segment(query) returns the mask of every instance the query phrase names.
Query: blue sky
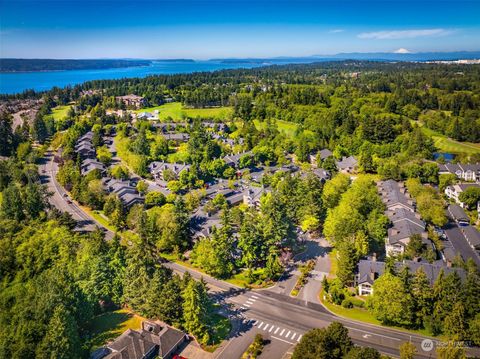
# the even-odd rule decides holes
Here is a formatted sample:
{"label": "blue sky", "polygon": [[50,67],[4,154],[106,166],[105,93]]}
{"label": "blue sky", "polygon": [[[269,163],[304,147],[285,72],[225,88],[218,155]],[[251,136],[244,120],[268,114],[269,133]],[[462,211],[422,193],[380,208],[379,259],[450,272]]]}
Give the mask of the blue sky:
{"label": "blue sky", "polygon": [[0,0],[0,57],[51,58],[199,58],[303,56],[345,52],[442,51],[480,50],[480,1],[445,0],[415,1],[375,0],[337,1],[309,0],[186,0],[129,1],[123,0],[55,0],[51,1]]}

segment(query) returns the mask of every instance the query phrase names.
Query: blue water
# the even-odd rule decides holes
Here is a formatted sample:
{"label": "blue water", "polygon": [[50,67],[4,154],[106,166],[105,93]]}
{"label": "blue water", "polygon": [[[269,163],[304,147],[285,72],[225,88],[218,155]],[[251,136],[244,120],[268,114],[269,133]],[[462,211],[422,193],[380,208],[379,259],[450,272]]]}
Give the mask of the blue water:
{"label": "blue water", "polygon": [[245,68],[251,68],[268,65],[273,63],[223,63],[219,61],[198,61],[192,62],[178,61],[155,61],[150,66],[93,70],[73,70],[61,71],[39,72],[5,73],[0,73],[0,94],[10,94],[22,92],[28,89],[33,89],[37,91],[41,91],[48,90],[55,86],[60,87],[82,83],[86,81],[100,79],[114,79],[136,77],[144,77],[157,74],[166,74],[187,73],[205,71],[211,71],[224,69]]}
{"label": "blue water", "polygon": [[436,152],[432,154],[434,155],[433,156],[436,161],[439,157],[443,157],[445,161],[449,162],[455,159],[455,155],[451,153],[437,152]]}

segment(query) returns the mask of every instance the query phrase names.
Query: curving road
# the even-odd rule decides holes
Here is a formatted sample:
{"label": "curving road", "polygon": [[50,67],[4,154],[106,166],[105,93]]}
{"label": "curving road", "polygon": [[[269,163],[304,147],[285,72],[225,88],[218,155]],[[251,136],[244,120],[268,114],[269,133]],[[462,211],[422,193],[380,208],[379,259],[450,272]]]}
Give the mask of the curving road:
{"label": "curving road", "polygon": [[[236,329],[231,337],[216,353],[216,357],[223,359],[240,358],[253,339],[256,333],[260,333],[271,342],[265,349],[260,358],[280,359],[287,353],[291,353],[293,347],[301,338],[304,333],[313,328],[324,327],[335,321],[342,322],[348,329],[351,337],[356,344],[375,348],[381,352],[394,357],[398,357],[400,343],[411,341],[417,348],[417,358],[435,358],[435,350],[425,351],[421,349],[421,344],[425,339],[434,341],[434,345],[438,345],[435,339],[419,335],[414,335],[398,330],[369,324],[336,316],[320,304],[314,302],[312,295],[305,296],[301,299],[291,297],[283,293],[279,293],[275,288],[254,291],[244,289],[223,281],[218,280],[197,271],[172,262],[166,262],[164,265],[181,274],[188,271],[194,277],[198,279],[202,278],[207,282],[217,301],[231,317]],[[53,153],[48,153],[40,165],[40,169],[42,181],[53,194],[50,199],[50,203],[62,211],[68,211],[78,223],[77,229],[83,231],[92,231],[97,227],[104,228],[107,238],[111,238],[114,234],[104,227],[65,196],[66,192],[57,181],[55,177],[59,167],[53,160]],[[470,355],[480,357],[480,348],[471,348],[467,350]]]}
{"label": "curving road", "polygon": [[51,195],[49,198],[49,203],[61,211],[70,213],[77,222],[76,231],[86,232],[93,231],[98,227],[104,230],[106,239],[110,239],[113,238],[114,233],[106,228],[79,207],[74,201],[70,199],[65,189],[60,185],[56,179],[56,175],[58,172],[58,164],[53,161],[54,157],[51,151],[48,151],[44,157],[39,162],[40,179],[42,184],[46,186]]}

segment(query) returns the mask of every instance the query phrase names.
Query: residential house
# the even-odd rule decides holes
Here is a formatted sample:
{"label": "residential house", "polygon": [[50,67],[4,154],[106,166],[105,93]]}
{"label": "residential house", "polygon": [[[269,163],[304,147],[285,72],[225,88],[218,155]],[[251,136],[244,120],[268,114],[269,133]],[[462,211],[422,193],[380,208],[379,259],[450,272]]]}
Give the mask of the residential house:
{"label": "residential house", "polygon": [[339,171],[345,173],[355,173],[357,169],[358,165],[358,161],[352,156],[348,156],[350,157],[344,157],[339,161],[336,162],[336,165]]}
{"label": "residential house", "polygon": [[189,171],[191,166],[188,164],[182,163],[184,164],[171,163],[156,161],[149,164],[149,170],[155,180],[165,181],[164,176],[164,171],[169,170],[177,179],[181,172],[185,171]]}
{"label": "residential house", "polygon": [[244,152],[235,154],[228,155],[223,158],[227,165],[236,168],[238,168],[239,164],[239,160],[245,155],[252,155],[252,152],[250,151],[246,151],[248,152]]}
{"label": "residential house", "polygon": [[312,166],[317,166],[319,160],[322,161],[331,156],[333,156],[333,153],[328,149],[323,149],[314,154],[310,154],[309,159]]}
{"label": "residential house", "polygon": [[459,198],[460,194],[470,187],[475,187],[480,188],[480,184],[474,183],[460,183],[449,186],[445,189],[445,193],[448,198],[455,200],[455,202],[459,204],[462,208],[465,208],[465,204],[459,200]]}
{"label": "residential house", "polygon": [[127,209],[136,204],[140,204],[144,203],[144,198],[138,192],[135,187],[131,185],[129,181],[124,181],[111,178],[104,178],[102,181],[105,189],[107,193],[116,195],[122,202]]}
{"label": "residential house", "polygon": [[185,133],[164,133],[163,136],[166,140],[177,142],[186,142],[188,141],[190,137],[189,134]]}
{"label": "residential house", "polygon": [[84,176],[88,175],[91,171],[97,170],[103,173],[105,172],[105,168],[104,164],[100,162],[95,159],[89,158],[86,159],[81,162],[81,175]]}
{"label": "residential house", "polygon": [[425,228],[425,223],[417,218],[413,212],[403,210],[404,218],[401,214],[394,222],[391,218],[392,223],[392,227],[388,228],[387,233],[386,246],[385,248],[387,256],[391,256],[404,254],[412,236],[415,235],[420,235],[424,244],[431,245],[431,243],[428,239],[428,234]]}
{"label": "residential house", "polygon": [[460,179],[467,181],[475,181],[480,182],[480,163],[474,164],[457,164],[447,163],[445,164],[439,164],[439,174],[454,174]]}
{"label": "residential house", "polygon": [[103,358],[108,359],[152,359],[158,357],[166,359],[172,358],[178,349],[188,338],[186,334],[181,331],[167,325],[167,324],[157,321],[144,321],[140,330],[135,330],[129,329],[122,334],[106,347],[110,353]]}
{"label": "residential house", "polygon": [[448,206],[448,211],[452,218],[454,220],[461,226],[468,226],[470,223],[470,219],[463,209],[463,208],[456,204],[452,204]]}
{"label": "residential house", "polygon": [[271,192],[267,189],[263,187],[259,187],[249,186],[243,194],[243,203],[248,206],[258,208],[260,205],[260,200],[263,195],[268,193]]}
{"label": "residential house", "polygon": [[480,250],[480,232],[474,227],[469,225],[469,226],[462,227],[462,231],[469,245],[475,250]]}
{"label": "residential house", "polygon": [[131,94],[129,95],[121,96],[117,96],[116,99],[117,102],[120,102],[124,104],[128,107],[140,108],[146,105],[146,100],[142,97],[137,95]]}
{"label": "residential house", "polygon": [[[357,273],[355,277],[355,284],[357,287],[360,295],[368,295],[373,294],[373,284],[375,280],[385,272],[385,263],[378,261],[374,258],[366,260],[360,260],[357,267]],[[462,279],[465,278],[465,273],[463,269],[458,268],[454,268],[439,264],[433,264],[423,261],[418,261],[404,260],[404,261],[394,263],[395,270],[398,274],[404,267],[407,267],[410,273],[413,274],[422,267],[431,286],[434,283],[441,271],[446,275],[452,272],[457,272]]]}
{"label": "residential house", "polygon": [[407,191],[405,186],[403,182],[397,182],[393,180],[389,180],[385,181],[382,181],[377,184],[380,194],[385,205],[387,209],[392,210],[400,208],[404,208],[410,211],[414,212],[416,208],[415,203]]}

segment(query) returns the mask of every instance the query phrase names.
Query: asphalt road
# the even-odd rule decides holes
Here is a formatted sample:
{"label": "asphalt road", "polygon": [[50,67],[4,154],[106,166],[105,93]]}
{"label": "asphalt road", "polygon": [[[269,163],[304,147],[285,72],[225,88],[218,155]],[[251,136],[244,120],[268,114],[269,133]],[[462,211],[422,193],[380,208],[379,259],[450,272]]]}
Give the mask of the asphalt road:
{"label": "asphalt road", "polygon": [[[280,359],[287,352],[291,352],[294,345],[300,340],[304,333],[313,328],[324,327],[335,321],[343,323],[348,329],[351,337],[356,344],[375,348],[381,352],[395,357],[399,356],[398,345],[408,341],[412,342],[417,348],[417,358],[430,358],[435,357],[435,351],[426,352],[421,349],[422,340],[431,339],[436,343],[435,339],[419,335],[414,335],[391,328],[381,327],[336,316],[319,304],[296,298],[267,289],[252,291],[221,281],[175,263],[168,262],[163,264],[179,273],[190,272],[194,278],[203,278],[208,284],[212,291],[216,293],[215,297],[235,323],[237,329],[227,343],[216,356],[221,359],[239,358],[253,340],[255,333],[262,333],[265,339],[270,340],[261,358]],[[53,194],[50,199],[50,203],[59,209],[71,213],[74,219],[80,222],[77,229],[87,231],[103,226],[92,218],[73,202],[64,197],[65,191],[58,183],[55,177],[58,168],[54,161],[50,152],[41,164],[40,169],[42,180]],[[468,349],[470,355],[480,356],[479,348]],[[113,236],[113,232],[107,231],[107,237]]]}
{"label": "asphalt road", "polygon": [[50,150],[41,161],[40,159],[39,167],[41,183],[47,186],[48,191],[52,194],[49,198],[49,203],[61,211],[70,213],[77,222],[76,231],[88,232],[93,231],[98,227],[104,229],[106,239],[110,239],[113,238],[114,233],[106,228],[82,210],[74,201],[69,198],[67,193],[64,188],[60,185],[56,179],[56,175],[58,172],[58,165],[53,160],[53,155]]}
{"label": "asphalt road", "polygon": [[[377,326],[335,316],[321,305],[290,297],[267,290],[250,291],[215,279],[193,270],[186,268],[175,263],[167,263],[166,265],[177,272],[182,273],[189,271],[193,277],[202,278],[217,291],[222,291],[218,296],[220,303],[230,306],[232,313],[232,317],[243,321],[239,329],[217,357],[222,359],[239,358],[253,340],[254,333],[259,332],[263,334],[265,338],[270,339],[275,348],[268,358],[281,358],[283,354],[299,341],[304,333],[313,328],[324,327],[335,321],[342,322],[349,330],[350,335],[356,344],[375,348],[381,352],[395,357],[399,355],[398,347],[404,342],[410,341],[416,346],[418,351],[417,358],[428,358],[435,357],[434,351],[426,352],[421,349],[421,344],[424,339],[430,339],[436,342],[434,338],[418,335],[414,335],[395,329]],[[471,355],[480,356],[480,349],[469,349]]]}

